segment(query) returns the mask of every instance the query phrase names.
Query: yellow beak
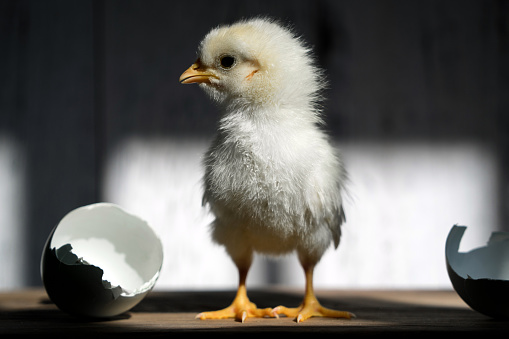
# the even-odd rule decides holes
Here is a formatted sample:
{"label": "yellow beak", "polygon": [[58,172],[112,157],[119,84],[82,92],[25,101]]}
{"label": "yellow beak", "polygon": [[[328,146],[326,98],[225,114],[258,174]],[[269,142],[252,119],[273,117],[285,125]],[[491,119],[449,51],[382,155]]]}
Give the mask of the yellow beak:
{"label": "yellow beak", "polygon": [[212,74],[201,68],[201,65],[197,62],[190,67],[181,75],[179,80],[181,84],[200,83],[210,83],[210,77],[216,77]]}

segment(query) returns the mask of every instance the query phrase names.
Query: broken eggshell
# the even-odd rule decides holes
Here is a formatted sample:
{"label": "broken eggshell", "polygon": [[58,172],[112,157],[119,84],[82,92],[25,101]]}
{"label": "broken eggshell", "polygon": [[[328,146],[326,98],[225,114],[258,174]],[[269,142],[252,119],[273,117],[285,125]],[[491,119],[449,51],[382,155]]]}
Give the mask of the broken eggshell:
{"label": "broken eggshell", "polygon": [[460,253],[459,248],[466,227],[454,225],[446,240],[446,260],[447,270],[454,289],[467,305],[478,312],[490,317],[498,319],[509,319],[509,232],[493,232],[486,246],[477,248],[468,252]]}
{"label": "broken eggshell", "polygon": [[163,257],[162,243],[156,233],[145,221],[114,204],[106,203],[98,203],[75,209],[66,215],[54,229],[49,236],[42,254],[41,263],[41,277],[48,296],[61,310],[77,316],[105,318],[116,316],[129,310],[141,301],[153,287],[160,273]]}

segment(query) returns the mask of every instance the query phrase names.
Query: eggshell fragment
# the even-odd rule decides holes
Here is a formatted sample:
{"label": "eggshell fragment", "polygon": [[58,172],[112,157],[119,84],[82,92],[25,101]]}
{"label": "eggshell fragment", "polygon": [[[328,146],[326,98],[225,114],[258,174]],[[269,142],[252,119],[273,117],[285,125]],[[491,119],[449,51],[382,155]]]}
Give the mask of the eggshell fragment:
{"label": "eggshell fragment", "polygon": [[118,206],[110,203],[99,203],[78,208],[67,214],[53,230],[47,240],[41,259],[41,275],[44,286],[51,300],[61,309],[73,315],[91,317],[112,317],[124,313],[140,302],[150,292],[157,280],[161,269],[163,257],[162,243],[156,233],[145,221],[134,215],[128,213]]}
{"label": "eggshell fragment", "polygon": [[454,225],[446,240],[446,261],[447,269],[452,285],[460,297],[473,309],[492,318],[509,319],[509,232],[493,232],[486,246],[477,248],[465,253],[458,253],[461,240],[467,227]]}

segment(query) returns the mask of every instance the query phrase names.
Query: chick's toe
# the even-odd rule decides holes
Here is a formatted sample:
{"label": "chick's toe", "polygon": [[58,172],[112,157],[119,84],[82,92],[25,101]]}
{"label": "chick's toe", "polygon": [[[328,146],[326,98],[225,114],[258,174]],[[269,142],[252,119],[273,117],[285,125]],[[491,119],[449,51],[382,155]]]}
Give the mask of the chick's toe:
{"label": "chick's toe", "polygon": [[245,322],[247,318],[258,317],[258,318],[269,317],[274,317],[274,315],[271,308],[266,308],[260,309],[253,303],[246,299],[244,300],[240,300],[236,298],[231,305],[225,308],[220,310],[207,312],[202,312],[195,317],[202,320],[209,319],[219,319],[234,318],[238,321]]}

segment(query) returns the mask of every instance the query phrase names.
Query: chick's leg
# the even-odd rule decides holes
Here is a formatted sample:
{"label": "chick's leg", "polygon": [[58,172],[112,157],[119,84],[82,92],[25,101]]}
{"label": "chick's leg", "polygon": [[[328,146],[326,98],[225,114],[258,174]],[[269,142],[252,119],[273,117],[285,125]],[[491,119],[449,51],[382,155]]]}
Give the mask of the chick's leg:
{"label": "chick's leg", "polygon": [[313,317],[347,318],[348,319],[355,317],[354,313],[329,309],[321,306],[314,293],[313,284],[313,277],[314,265],[306,265],[304,267],[306,279],[306,286],[304,299],[301,305],[296,308],[288,308],[283,306],[279,306],[273,309],[274,316],[281,314],[296,318],[296,322],[302,322],[311,317]]}
{"label": "chick's leg", "polygon": [[245,322],[246,319],[250,317],[265,317],[267,316],[272,317],[276,316],[272,312],[272,308],[260,309],[248,299],[246,288],[246,281],[248,270],[249,268],[239,268],[239,285],[236,296],[230,306],[221,310],[209,312],[204,312],[197,315],[196,318],[202,319],[215,319],[234,318],[238,321]]}

